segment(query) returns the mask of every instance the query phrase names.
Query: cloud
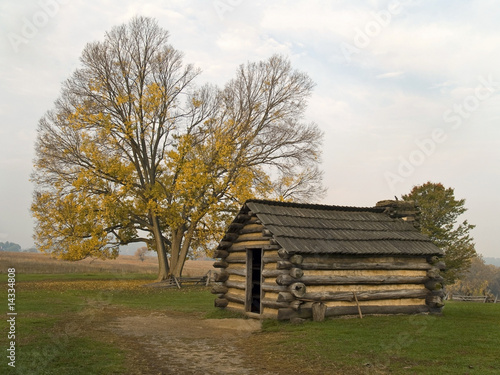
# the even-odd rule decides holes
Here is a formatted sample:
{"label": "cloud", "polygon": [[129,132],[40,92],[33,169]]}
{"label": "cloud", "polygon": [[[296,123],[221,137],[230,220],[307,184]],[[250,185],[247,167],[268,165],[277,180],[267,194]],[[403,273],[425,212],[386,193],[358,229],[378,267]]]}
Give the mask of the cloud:
{"label": "cloud", "polygon": [[337,34],[347,37],[352,35],[353,29],[353,24],[360,20],[360,12],[345,2],[342,7],[337,4],[316,0],[317,1],[299,2],[288,2],[274,3],[266,8],[260,26],[269,30],[290,32],[294,34],[306,32]]}
{"label": "cloud", "polygon": [[402,76],[404,73],[400,71],[396,71],[398,72],[390,72],[382,74],[377,75],[376,78],[378,79],[393,78]]}
{"label": "cloud", "polygon": [[216,41],[217,45],[223,53],[236,53],[240,52],[248,56],[248,51],[252,51],[252,55],[257,59],[268,56],[274,53],[290,54],[290,45],[286,43],[281,43],[269,35],[259,33],[258,29],[251,27],[247,27],[231,28],[221,33]]}
{"label": "cloud", "polygon": [[[32,188],[28,181],[33,150],[33,138],[38,120],[58,96],[61,84],[79,64],[79,57],[86,43],[103,39],[105,32],[137,15],[156,17],[160,26],[170,31],[170,43],[185,54],[184,62],[194,64],[204,70],[200,80],[222,85],[234,76],[235,69],[243,63],[265,59],[274,53],[289,55],[294,67],[310,75],[317,85],[311,98],[305,120],[316,122],[325,133],[323,165],[330,191],[326,204],[371,204],[391,193],[383,176],[384,171],[396,167],[398,156],[407,157],[416,146],[415,142],[428,137],[435,128],[444,128],[449,136],[399,188],[401,193],[430,178],[462,190],[461,196],[482,207],[500,187],[500,178],[498,174],[500,98],[497,94],[482,102],[457,131],[449,131],[450,124],[443,122],[443,114],[475,93],[479,76],[500,80],[500,31],[498,24],[499,9],[495,1],[453,3],[400,0],[401,10],[376,32],[373,24],[368,42],[347,62],[341,48],[344,42],[354,46],[356,36],[367,31],[382,13],[397,0],[337,1],[312,0],[307,2],[294,0],[258,1],[252,2],[220,0],[231,7],[221,20],[212,1],[186,0],[154,0],[143,3],[131,0],[111,0],[98,3],[68,0],[44,28],[15,54],[5,37],[0,52],[0,79],[3,87],[0,93],[1,137],[0,174],[13,177],[9,186],[0,186],[2,195],[13,198],[3,201],[6,210],[23,219],[1,223],[1,231],[30,237],[31,222],[27,215]],[[9,32],[21,32],[23,17],[31,17],[40,9],[38,0],[1,3],[0,30],[4,36]],[[488,242],[478,238],[478,248],[482,242],[492,257],[494,250]],[[494,220],[490,217],[477,215],[477,223]],[[474,180],[466,179],[473,172]],[[489,181],[485,185],[474,181]]]}

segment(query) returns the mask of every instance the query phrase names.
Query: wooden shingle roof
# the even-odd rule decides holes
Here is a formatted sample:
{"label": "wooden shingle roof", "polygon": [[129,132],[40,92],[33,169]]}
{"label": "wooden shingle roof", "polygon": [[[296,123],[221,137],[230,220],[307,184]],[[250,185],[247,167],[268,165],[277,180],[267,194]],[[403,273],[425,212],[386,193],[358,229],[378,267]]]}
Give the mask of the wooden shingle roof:
{"label": "wooden shingle roof", "polygon": [[392,218],[384,212],[385,208],[377,207],[370,207],[366,208],[303,204],[261,200],[248,200],[242,209],[242,213],[250,211],[257,216],[267,230],[271,232],[273,237],[280,246],[292,252],[326,254],[393,255],[442,255],[442,250],[435,246],[428,237],[419,232],[412,224],[399,219]]}

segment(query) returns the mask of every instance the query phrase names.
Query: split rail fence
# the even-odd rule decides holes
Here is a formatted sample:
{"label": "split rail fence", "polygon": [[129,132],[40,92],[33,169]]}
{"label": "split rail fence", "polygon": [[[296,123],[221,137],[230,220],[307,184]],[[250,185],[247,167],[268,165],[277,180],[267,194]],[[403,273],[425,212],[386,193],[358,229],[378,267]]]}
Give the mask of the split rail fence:
{"label": "split rail fence", "polygon": [[210,269],[204,276],[192,277],[179,277],[179,278],[172,276],[170,280],[169,281],[170,286],[174,286],[180,289],[183,285],[203,285],[208,286],[212,281],[213,283],[213,277],[212,272]]}
{"label": "split rail fence", "polygon": [[500,298],[499,300],[498,295],[494,297],[488,296],[474,296],[462,295],[450,294],[447,299],[451,300],[460,301],[474,302],[493,303],[500,303]]}

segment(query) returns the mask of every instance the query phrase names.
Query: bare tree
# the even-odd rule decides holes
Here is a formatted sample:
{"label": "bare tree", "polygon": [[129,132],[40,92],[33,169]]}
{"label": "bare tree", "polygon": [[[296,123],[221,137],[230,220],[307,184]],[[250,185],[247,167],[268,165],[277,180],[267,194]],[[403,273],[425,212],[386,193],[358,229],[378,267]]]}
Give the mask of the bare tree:
{"label": "bare tree", "polygon": [[157,252],[159,260],[159,280],[180,275],[190,248],[206,247],[215,239],[235,211],[246,199],[281,194],[283,199],[304,198],[308,193],[321,194],[321,173],[317,170],[322,135],[315,124],[305,124],[301,121],[313,84],[308,75],[293,70],[289,61],[282,56],[273,56],[267,61],[242,65],[234,78],[222,89],[209,85],[198,88],[192,83],[200,71],[182,62],[182,54],[167,43],[168,35],[153,19],[138,17],[106,34],[104,41],[87,44],[82,54],[81,67],[63,84],[62,93],[52,109],[40,120],[36,148],[35,170],[32,177],[35,187],[32,211],[36,221],[35,238],[40,249],[52,252],[65,259],[81,259],[87,257],[113,257],[118,255],[118,245],[144,241]]}
{"label": "bare tree", "polygon": [[143,247],[141,247],[136,250],[135,255],[139,260],[143,262],[145,260],[147,253],[150,250],[145,246]]}

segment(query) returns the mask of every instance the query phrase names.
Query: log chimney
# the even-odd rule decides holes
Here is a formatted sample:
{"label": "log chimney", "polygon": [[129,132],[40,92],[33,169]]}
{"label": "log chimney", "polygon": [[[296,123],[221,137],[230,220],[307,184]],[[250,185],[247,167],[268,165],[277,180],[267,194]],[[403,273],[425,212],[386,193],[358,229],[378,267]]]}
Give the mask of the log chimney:
{"label": "log chimney", "polygon": [[384,200],[376,203],[376,208],[385,208],[384,212],[392,218],[399,218],[405,221],[410,222],[417,228],[419,228],[419,218],[420,212],[414,201],[390,200]]}

